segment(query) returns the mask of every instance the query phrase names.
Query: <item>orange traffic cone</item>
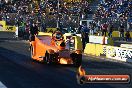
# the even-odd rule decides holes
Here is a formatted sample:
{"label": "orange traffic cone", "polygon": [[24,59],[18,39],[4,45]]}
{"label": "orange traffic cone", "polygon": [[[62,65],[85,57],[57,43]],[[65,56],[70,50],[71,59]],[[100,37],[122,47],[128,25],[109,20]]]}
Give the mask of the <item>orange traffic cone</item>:
{"label": "orange traffic cone", "polygon": [[105,45],[105,34],[103,37],[102,44]]}

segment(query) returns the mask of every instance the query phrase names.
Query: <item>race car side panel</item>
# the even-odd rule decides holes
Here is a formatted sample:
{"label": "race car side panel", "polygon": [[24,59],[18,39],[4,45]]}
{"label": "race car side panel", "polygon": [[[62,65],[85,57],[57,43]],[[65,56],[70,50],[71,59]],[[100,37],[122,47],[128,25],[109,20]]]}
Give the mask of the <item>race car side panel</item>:
{"label": "race car side panel", "polygon": [[44,46],[40,43],[38,38],[36,37],[35,36],[35,41],[32,42],[33,51],[33,55],[32,58],[36,60],[41,60],[43,59],[38,57],[42,56],[43,53],[44,55],[44,50],[45,50]]}
{"label": "race car side panel", "polygon": [[37,37],[35,37],[35,41],[33,42],[32,43],[33,49],[34,51],[34,55],[32,57],[33,59],[41,61],[43,60],[43,57],[45,57],[46,50],[47,52],[50,48],[51,49],[55,51],[57,51],[57,48],[51,45],[50,46],[51,39],[48,39],[48,38],[44,40],[45,39],[41,39]]}
{"label": "race car side panel", "polygon": [[[76,54],[80,54],[81,56],[81,52],[80,51],[76,49],[74,53],[72,50],[72,53],[69,49],[65,48],[65,44],[64,40],[54,41],[52,37],[53,36],[47,35],[37,35],[39,36],[35,36],[35,41],[32,41],[31,44],[33,48],[33,53],[32,57],[33,59],[38,61],[42,61],[46,60],[47,63],[48,61],[53,59],[53,61],[56,60],[55,58],[57,57],[57,61],[61,64],[75,64],[79,65],[77,64],[78,62],[78,55],[74,55]],[[45,60],[44,56],[45,58],[45,54],[48,55],[52,55],[51,59],[48,60],[47,57]],[[74,41],[78,40],[76,39],[76,37]],[[79,47],[75,47],[75,48],[79,48],[80,46]],[[45,53],[49,52],[48,53],[48,54]],[[54,44],[51,43],[53,42]],[[59,48],[62,47],[64,48]],[[79,59],[81,59],[80,57]],[[77,44],[78,46],[78,43]]]}

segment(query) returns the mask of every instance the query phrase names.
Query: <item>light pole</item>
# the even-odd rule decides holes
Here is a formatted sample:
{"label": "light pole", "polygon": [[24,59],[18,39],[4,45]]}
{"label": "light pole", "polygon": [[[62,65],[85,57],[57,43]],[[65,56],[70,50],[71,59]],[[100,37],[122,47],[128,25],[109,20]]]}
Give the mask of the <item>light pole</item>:
{"label": "light pole", "polygon": [[57,6],[58,8],[58,13],[57,24],[57,28],[59,28],[59,23],[60,19],[59,18],[60,6],[59,7],[60,1],[58,0]]}

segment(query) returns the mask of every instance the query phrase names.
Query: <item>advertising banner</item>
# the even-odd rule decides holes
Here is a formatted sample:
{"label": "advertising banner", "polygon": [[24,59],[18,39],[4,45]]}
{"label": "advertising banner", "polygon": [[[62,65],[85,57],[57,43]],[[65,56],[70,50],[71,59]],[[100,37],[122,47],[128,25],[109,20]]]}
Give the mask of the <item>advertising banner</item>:
{"label": "advertising banner", "polygon": [[16,27],[14,26],[6,26],[6,31],[15,32],[16,31]]}
{"label": "advertising banner", "polygon": [[[90,43],[103,44],[103,38],[105,37],[102,36],[96,36],[90,35],[89,37],[89,41]],[[105,39],[105,44],[108,44],[108,38],[106,36]]]}
{"label": "advertising banner", "polygon": [[4,21],[0,21],[0,31],[4,31],[6,26],[6,22]]}
{"label": "advertising banner", "polygon": [[107,46],[106,49],[106,57],[109,58],[110,58],[122,61],[128,62],[132,62],[132,49],[128,49],[124,48],[111,46]]}
{"label": "advertising banner", "polygon": [[130,49],[132,49],[132,44],[121,44],[120,47]]}

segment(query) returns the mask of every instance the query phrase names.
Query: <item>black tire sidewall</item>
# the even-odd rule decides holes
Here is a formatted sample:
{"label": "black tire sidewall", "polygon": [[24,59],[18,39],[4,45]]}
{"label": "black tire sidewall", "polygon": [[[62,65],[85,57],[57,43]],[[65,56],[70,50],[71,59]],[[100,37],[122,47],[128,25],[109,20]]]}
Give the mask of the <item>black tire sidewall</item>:
{"label": "black tire sidewall", "polygon": [[77,68],[78,67],[81,65],[82,61],[82,56],[83,55],[79,54],[74,53],[72,57],[73,59],[74,64]]}
{"label": "black tire sidewall", "polygon": [[31,46],[30,50],[31,48],[30,53],[32,59],[33,53],[33,46]]}
{"label": "black tire sidewall", "polygon": [[45,57],[45,61],[48,65],[49,64],[51,63],[50,58],[51,60],[51,56],[46,50]]}

